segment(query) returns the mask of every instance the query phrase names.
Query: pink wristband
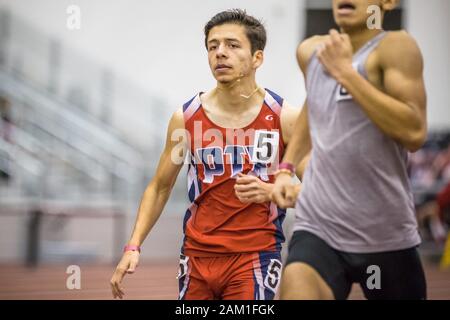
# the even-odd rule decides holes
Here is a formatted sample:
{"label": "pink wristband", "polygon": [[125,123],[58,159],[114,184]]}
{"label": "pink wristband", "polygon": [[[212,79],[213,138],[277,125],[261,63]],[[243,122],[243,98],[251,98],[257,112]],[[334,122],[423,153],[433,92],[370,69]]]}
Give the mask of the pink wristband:
{"label": "pink wristband", "polygon": [[291,163],[285,162],[281,162],[278,167],[279,170],[284,169],[286,169],[293,173],[294,173],[294,165]]}
{"label": "pink wristband", "polygon": [[126,245],[124,248],[124,252],[131,251],[138,251],[140,254],[141,249],[140,251],[140,246],[132,245]]}

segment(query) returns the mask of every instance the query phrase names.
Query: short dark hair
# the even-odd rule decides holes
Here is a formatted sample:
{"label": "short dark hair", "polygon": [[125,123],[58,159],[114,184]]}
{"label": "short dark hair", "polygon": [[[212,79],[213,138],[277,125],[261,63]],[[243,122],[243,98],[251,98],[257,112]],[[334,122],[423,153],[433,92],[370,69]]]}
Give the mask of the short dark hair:
{"label": "short dark hair", "polygon": [[250,41],[252,54],[259,50],[264,50],[266,43],[266,31],[261,21],[247,14],[245,10],[239,9],[230,9],[219,13],[212,17],[207,23],[204,28],[205,40],[205,45],[207,48],[207,42],[210,30],[214,27],[225,24],[230,23],[241,25],[245,28],[247,37]]}

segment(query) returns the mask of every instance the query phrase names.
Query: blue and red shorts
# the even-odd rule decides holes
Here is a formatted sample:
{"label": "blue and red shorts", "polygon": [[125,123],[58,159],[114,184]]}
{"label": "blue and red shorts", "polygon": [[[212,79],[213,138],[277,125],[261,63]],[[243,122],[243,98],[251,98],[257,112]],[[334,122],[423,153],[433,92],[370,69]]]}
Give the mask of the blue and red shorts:
{"label": "blue and red shorts", "polygon": [[280,252],[259,252],[257,253],[246,253],[215,257],[191,257],[183,255],[180,256],[180,265],[178,274],[179,286],[179,300],[211,300],[215,299],[226,300],[272,300],[276,294],[280,281],[282,266]]}

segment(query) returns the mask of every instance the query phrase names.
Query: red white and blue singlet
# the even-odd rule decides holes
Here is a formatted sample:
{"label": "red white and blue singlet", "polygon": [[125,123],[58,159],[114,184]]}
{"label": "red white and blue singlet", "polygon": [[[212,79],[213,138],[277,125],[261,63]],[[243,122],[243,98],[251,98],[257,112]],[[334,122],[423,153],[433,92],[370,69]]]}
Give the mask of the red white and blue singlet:
{"label": "red white and blue singlet", "polygon": [[244,204],[236,197],[234,187],[237,174],[241,172],[257,176],[264,182],[273,183],[275,179],[274,174],[282,157],[285,147],[282,137],[280,116],[283,103],[283,99],[266,88],[265,98],[258,115],[247,127],[239,129],[223,128],[213,123],[207,116],[202,106],[199,93],[183,106],[185,125],[188,135],[190,161],[188,171],[188,192],[190,205],[185,214],[183,225],[184,236],[182,255],[203,257],[220,256],[248,252],[279,251],[284,240],[282,225],[286,210],[278,208],[273,202]]}

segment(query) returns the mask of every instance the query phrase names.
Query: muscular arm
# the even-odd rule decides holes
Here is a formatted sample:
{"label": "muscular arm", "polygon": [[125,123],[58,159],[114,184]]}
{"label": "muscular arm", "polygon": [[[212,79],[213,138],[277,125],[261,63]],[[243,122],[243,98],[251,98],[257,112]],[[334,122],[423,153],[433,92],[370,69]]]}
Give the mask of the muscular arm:
{"label": "muscular arm", "polygon": [[[329,70],[332,75],[343,85],[372,121],[383,133],[402,144],[407,150],[414,152],[422,146],[426,137],[426,96],[423,78],[423,60],[419,49],[414,40],[403,31],[388,35],[377,50],[379,57],[381,71],[383,75],[384,92],[378,89],[348,65],[340,71]],[[330,68],[334,69],[332,65],[334,59],[330,57]],[[339,65],[335,61],[333,65]]]}
{"label": "muscular arm", "polygon": [[[282,109],[281,118],[281,124],[283,136],[283,140],[286,145],[289,146],[291,141],[292,137],[297,129],[296,124],[300,111],[298,108],[294,108],[285,102]],[[303,174],[304,170],[309,159],[309,157],[307,154],[298,164],[295,171],[297,176],[301,181]]]}
{"label": "muscular arm", "polygon": [[[129,245],[141,245],[144,240],[160,216],[163,209],[168,199],[179,172],[182,166],[182,159],[185,158],[181,155],[185,150],[186,144],[185,137],[182,136],[184,125],[183,115],[181,109],[172,116],[170,121],[166,139],[166,144],[162,154],[161,154],[155,175],[146,188],[140,204],[134,229],[131,237],[129,241]],[[173,142],[172,135],[177,136]]]}

